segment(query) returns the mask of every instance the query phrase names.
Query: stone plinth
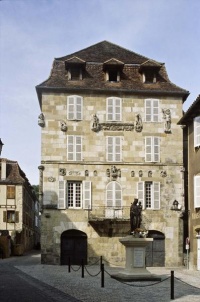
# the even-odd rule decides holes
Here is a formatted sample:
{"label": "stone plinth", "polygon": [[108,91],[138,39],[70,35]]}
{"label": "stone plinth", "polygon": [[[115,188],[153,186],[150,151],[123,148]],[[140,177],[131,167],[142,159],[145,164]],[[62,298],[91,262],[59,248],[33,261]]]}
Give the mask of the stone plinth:
{"label": "stone plinth", "polygon": [[126,250],[126,265],[124,270],[116,274],[111,275],[111,277],[119,280],[130,281],[159,281],[162,279],[161,278],[151,274],[146,268],[145,262],[145,258],[146,246],[154,239],[150,238],[135,238],[131,235],[118,240],[125,246]]}

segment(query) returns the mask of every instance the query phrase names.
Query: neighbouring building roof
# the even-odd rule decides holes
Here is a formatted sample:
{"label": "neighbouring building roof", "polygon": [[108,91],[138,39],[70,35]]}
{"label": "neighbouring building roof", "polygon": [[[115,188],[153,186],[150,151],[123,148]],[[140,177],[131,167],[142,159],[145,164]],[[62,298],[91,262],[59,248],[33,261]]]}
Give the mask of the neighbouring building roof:
{"label": "neighbouring building roof", "polygon": [[[12,185],[21,184],[25,184],[31,187],[30,183],[25,174],[21,169],[17,161],[15,161],[3,158],[0,158],[0,163],[2,163],[2,161],[6,162],[6,179],[1,179],[1,172],[0,175],[0,184],[14,184]],[[1,168],[1,164],[0,166]]]}
{"label": "neighbouring building roof", "polygon": [[[50,76],[47,80],[36,86],[36,88],[40,102],[41,102],[41,95],[43,91],[58,91],[56,90],[70,91],[80,90],[87,91],[87,90],[94,91],[121,91],[133,93],[145,93],[175,95],[179,95],[185,100],[190,93],[186,90],[179,87],[171,82],[168,77],[164,63],[161,63],[116,45],[107,41],[103,41],[84,49],[60,58],[55,58],[53,64]],[[105,81],[105,71],[104,69],[106,64],[118,65],[122,68],[122,72],[120,82],[114,83]],[[67,76],[68,72],[66,67],[73,63],[75,64],[84,65],[84,75],[82,80],[69,81]],[[142,70],[152,68],[157,72],[157,79],[156,83],[143,83],[142,78]]]}
{"label": "neighbouring building roof", "polygon": [[185,125],[191,122],[192,122],[195,117],[200,115],[200,94],[197,98],[188,109],[181,119],[179,120],[178,124],[181,125]]}

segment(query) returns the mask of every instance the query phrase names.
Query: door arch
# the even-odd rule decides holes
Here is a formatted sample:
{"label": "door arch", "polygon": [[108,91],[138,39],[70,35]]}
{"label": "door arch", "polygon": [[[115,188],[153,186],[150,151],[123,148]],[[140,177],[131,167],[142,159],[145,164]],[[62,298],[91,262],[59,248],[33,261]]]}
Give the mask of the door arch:
{"label": "door arch", "polygon": [[165,266],[165,235],[161,232],[154,230],[150,230],[147,237],[149,238],[153,238],[153,241],[149,243],[146,249],[146,266],[153,267],[157,267],[155,266],[161,267]]}
{"label": "door arch", "polygon": [[61,265],[68,265],[69,263],[69,258],[70,260],[70,264],[75,265],[81,265],[83,259],[85,265],[86,263],[87,265],[87,236],[84,232],[77,230],[71,229],[73,230],[68,230],[63,232],[61,235]]}

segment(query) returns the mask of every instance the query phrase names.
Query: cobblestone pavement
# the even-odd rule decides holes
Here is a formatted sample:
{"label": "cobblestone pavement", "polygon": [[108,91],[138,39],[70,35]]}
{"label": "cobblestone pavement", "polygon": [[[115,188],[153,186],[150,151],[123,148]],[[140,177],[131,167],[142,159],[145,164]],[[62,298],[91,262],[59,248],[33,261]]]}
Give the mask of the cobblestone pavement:
{"label": "cobblestone pavement", "polygon": [[[84,270],[84,279],[82,276],[82,270],[77,266],[72,266],[70,274],[68,271],[68,266],[62,266],[44,265],[40,264],[40,255],[35,253],[29,255],[20,257],[14,257],[2,260],[3,261],[15,266],[19,270],[45,284],[51,288],[57,289],[61,292],[69,295],[80,301],[89,302],[125,302],[129,301],[146,302],[164,302],[171,301],[170,286],[170,276],[172,269],[174,272],[175,280],[174,301],[190,302],[195,301],[200,301],[200,271],[191,271],[184,268],[160,268],[156,267],[148,268],[150,272],[161,277],[163,281],[159,282],[120,282],[110,277],[111,274],[119,272],[124,269],[120,267],[110,267],[105,264],[105,270],[104,287],[101,287],[101,275],[99,265],[86,266]],[[2,263],[0,259],[0,268]],[[67,299],[64,301],[72,301]]]}

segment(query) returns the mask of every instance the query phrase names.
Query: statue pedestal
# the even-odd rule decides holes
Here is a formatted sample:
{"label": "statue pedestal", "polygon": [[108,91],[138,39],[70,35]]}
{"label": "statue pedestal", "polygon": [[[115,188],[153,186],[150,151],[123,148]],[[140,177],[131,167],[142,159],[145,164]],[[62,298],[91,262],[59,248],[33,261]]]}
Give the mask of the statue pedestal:
{"label": "statue pedestal", "polygon": [[150,238],[135,238],[131,235],[118,240],[125,246],[126,250],[126,265],[124,270],[116,274],[111,275],[111,277],[119,280],[128,281],[159,281],[162,279],[161,278],[151,274],[146,268],[145,261],[145,256],[146,246],[154,239]]}

